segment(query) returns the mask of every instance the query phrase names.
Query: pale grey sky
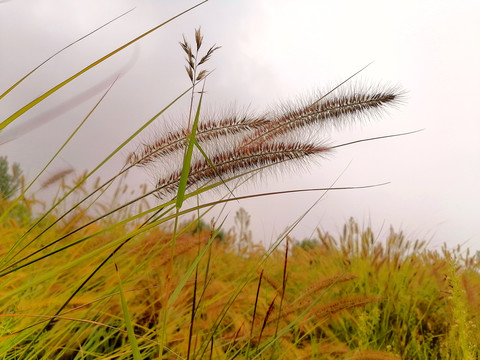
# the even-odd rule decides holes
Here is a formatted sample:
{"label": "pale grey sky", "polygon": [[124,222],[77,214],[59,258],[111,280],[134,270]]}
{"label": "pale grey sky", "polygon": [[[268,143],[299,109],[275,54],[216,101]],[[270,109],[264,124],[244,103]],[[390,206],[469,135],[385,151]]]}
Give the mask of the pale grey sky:
{"label": "pale grey sky", "polygon": [[[339,148],[332,157],[314,163],[301,173],[287,171],[266,183],[265,178],[246,187],[245,193],[329,186],[345,170],[337,186],[365,185],[390,181],[389,185],[372,189],[328,193],[292,233],[298,238],[309,236],[317,225],[336,234],[350,216],[384,234],[390,225],[405,232],[409,238],[432,238],[431,247],[437,247],[446,241],[450,246],[464,243],[473,250],[480,250],[480,232],[477,226],[480,198],[480,124],[478,112],[480,69],[480,2],[471,0],[453,4],[448,1],[265,1],[253,0],[231,1],[211,0],[205,4],[154,33],[74,82],[0,134],[0,143],[17,138],[3,145],[0,152],[21,163],[29,176],[33,176],[49,158],[66,136],[88,112],[119,71],[123,74],[102,104],[50,172],[73,165],[79,171],[89,168],[189,85],[184,69],[184,57],[178,43],[184,33],[191,40],[195,28],[201,25],[206,45],[222,45],[208,65],[215,70],[207,84],[206,104],[212,111],[235,107],[261,112],[284,100],[292,100],[318,89],[328,89],[369,63],[374,62],[354,81],[367,84],[397,84],[407,91],[405,103],[380,118],[323,135],[334,144],[361,138],[426,129],[418,134]],[[0,102],[0,115],[4,118],[21,106],[96,59],[194,3],[190,1],[26,1],[14,0],[0,3],[0,91],[4,90],[53,53],[111,19],[134,7],[134,11],[59,55]],[[307,209],[321,194],[309,193],[242,201],[241,205],[250,213],[255,239],[268,242]],[[184,101],[158,122],[173,122],[188,111]],[[138,171],[130,177],[133,182],[150,181],[149,174]],[[238,204],[232,204],[228,210],[232,219]],[[117,159],[108,170],[119,167],[122,159]],[[41,124],[38,128],[25,134],[25,130]]]}

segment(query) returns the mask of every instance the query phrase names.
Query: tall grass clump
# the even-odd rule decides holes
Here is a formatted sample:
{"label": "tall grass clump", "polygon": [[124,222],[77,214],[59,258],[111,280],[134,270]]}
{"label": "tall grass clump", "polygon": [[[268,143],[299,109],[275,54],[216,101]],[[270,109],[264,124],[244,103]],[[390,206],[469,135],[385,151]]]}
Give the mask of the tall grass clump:
{"label": "tall grass clump", "polygon": [[[202,32],[197,28],[192,46],[185,36],[179,44],[184,54],[189,84],[93,168],[73,179],[69,169],[44,179],[44,173],[108,95],[109,88],[73,132],[65,135],[65,141],[32,181],[22,180],[16,196],[1,197],[0,231],[2,242],[0,249],[0,356],[5,359],[277,359],[319,358],[374,359],[479,357],[474,338],[478,339],[478,263],[447,259],[448,251],[441,255],[425,251],[420,244],[402,248],[401,234],[393,233],[385,246],[375,242],[370,231],[360,234],[352,222],[338,242],[320,232],[308,252],[284,234],[267,250],[248,236],[248,214],[238,212],[239,237],[224,231],[221,217],[207,224],[204,216],[213,208],[231,201],[272,194],[235,195],[239,186],[257,174],[305,167],[309,161],[328,156],[336,149],[350,144],[332,145],[311,135],[331,128],[381,115],[387,107],[400,103],[403,91],[391,86],[358,86],[348,79],[337,86],[303,101],[283,104],[273,111],[258,115],[232,113],[227,116],[203,116],[209,60],[220,47],[205,47]],[[189,111],[184,126],[143,142],[125,158],[125,166],[105,181],[95,174],[184,96],[189,98]],[[62,88],[107,59],[182,15],[182,13],[160,24],[90,64],[25,105],[0,122],[0,131]],[[153,187],[131,193],[123,178],[132,167],[145,168],[154,175]],[[58,186],[52,204],[36,202],[33,190],[38,183],[41,188]],[[1,94],[0,100],[28,80],[31,73],[42,70],[40,65]],[[215,201],[205,202],[202,194],[213,189],[222,190]],[[21,204],[29,214],[20,221],[11,216]],[[42,210],[35,212],[30,204],[43,205]],[[328,188],[295,191],[324,191]],[[442,277],[447,270],[449,282]]]}
{"label": "tall grass clump", "polygon": [[333,325],[329,324],[327,331],[333,332],[338,339],[359,351],[376,350],[385,350],[398,355],[403,359],[458,359],[477,358],[480,353],[478,346],[480,333],[478,329],[479,316],[478,311],[479,299],[477,295],[480,278],[478,258],[473,257],[459,249],[449,250],[445,247],[440,252],[427,249],[425,240],[407,240],[404,234],[391,229],[384,242],[379,242],[370,228],[362,230],[352,219],[345,226],[342,234],[337,238],[318,230],[317,238],[309,243],[308,252],[298,245],[296,249],[299,263],[307,264],[306,274],[321,274],[326,271],[352,273],[357,275],[355,281],[343,287],[341,291],[358,291],[380,296],[382,300],[362,310],[355,316],[347,315]]}

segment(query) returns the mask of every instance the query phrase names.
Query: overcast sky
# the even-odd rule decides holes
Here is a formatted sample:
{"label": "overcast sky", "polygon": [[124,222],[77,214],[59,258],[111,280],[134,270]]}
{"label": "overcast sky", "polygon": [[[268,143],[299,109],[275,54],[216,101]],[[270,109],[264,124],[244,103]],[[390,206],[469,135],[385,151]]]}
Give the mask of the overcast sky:
{"label": "overcast sky", "polygon": [[[425,129],[419,133],[340,148],[329,158],[314,162],[303,171],[284,171],[274,177],[268,176],[248,186],[243,193],[330,186],[339,177],[336,187],[392,182],[385,186],[369,189],[328,193],[292,233],[299,239],[309,236],[318,225],[336,235],[350,216],[364,226],[371,225],[376,233],[386,235],[390,226],[403,230],[410,239],[431,239],[431,247],[437,248],[446,241],[449,246],[464,244],[474,250],[480,250],[479,210],[480,198],[480,119],[478,114],[480,66],[480,1],[460,1],[454,5],[449,1],[265,1],[253,0],[231,1],[211,0],[205,4],[162,28],[75,81],[0,133],[1,153],[20,163],[29,177],[33,177],[67,135],[84,117],[117,75],[121,76],[101,105],[48,173],[74,166],[78,172],[92,167],[117,145],[187,87],[189,83],[184,68],[184,56],[178,44],[183,34],[193,41],[194,28],[201,26],[206,45],[222,45],[207,66],[215,70],[207,84],[206,106],[212,113],[235,109],[262,113],[283,101],[299,99],[318,89],[327,90],[373,61],[353,82],[367,85],[386,84],[398,85],[407,92],[404,103],[381,117],[322,134],[332,145],[363,138]],[[56,51],[124,12],[135,7],[132,12],[70,48],[46,64],[17,89],[0,101],[0,115],[4,118],[26,103],[106,53],[195,3],[190,1],[118,1],[13,0],[0,2],[0,93]],[[228,208],[231,224],[236,209],[242,205],[250,214],[255,240],[269,242],[316,201],[322,193],[307,193],[243,201]],[[181,102],[157,122],[157,132],[162,123],[173,123],[187,113],[187,102]],[[138,171],[129,176],[131,183],[152,182],[151,174]],[[126,156],[126,151],[109,166],[106,172],[118,169]]]}

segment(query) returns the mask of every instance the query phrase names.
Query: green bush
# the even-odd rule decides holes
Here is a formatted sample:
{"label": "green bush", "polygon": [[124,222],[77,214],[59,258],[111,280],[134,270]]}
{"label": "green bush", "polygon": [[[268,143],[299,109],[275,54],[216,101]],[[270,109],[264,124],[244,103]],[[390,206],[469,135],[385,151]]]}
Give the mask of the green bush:
{"label": "green bush", "polygon": [[14,163],[11,167],[6,156],[0,157],[0,215],[3,215],[7,211],[8,211],[6,219],[12,219],[21,224],[28,224],[31,220],[31,213],[26,203],[21,199],[23,201],[12,201],[15,197],[17,192],[21,187],[23,170],[22,172],[19,163]]}
{"label": "green bush", "polygon": [[22,172],[18,163],[14,163],[11,167],[11,173],[9,172],[10,168],[6,155],[0,158],[0,195],[4,200],[8,200],[12,198],[20,187]]}

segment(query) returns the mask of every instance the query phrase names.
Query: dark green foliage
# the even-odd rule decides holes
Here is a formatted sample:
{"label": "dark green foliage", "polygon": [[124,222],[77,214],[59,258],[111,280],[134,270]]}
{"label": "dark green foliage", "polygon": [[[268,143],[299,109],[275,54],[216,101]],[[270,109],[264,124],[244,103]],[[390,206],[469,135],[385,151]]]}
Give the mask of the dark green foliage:
{"label": "dark green foliage", "polygon": [[19,189],[21,184],[23,171],[21,169],[18,163],[15,163],[10,167],[9,163],[6,156],[0,158],[0,216],[6,211],[8,211],[7,218],[15,220],[18,224],[25,224],[31,221],[31,213],[24,199],[23,200],[12,205],[12,201]]}
{"label": "dark green foliage", "polygon": [[22,171],[18,163],[14,163],[11,168],[11,174],[9,171],[9,164],[6,156],[0,158],[0,196],[5,200],[11,199],[19,188],[22,174]]}
{"label": "dark green foliage", "polygon": [[300,246],[303,250],[313,249],[318,246],[319,243],[318,240],[312,239],[305,239],[300,242],[297,243],[296,246]]}

